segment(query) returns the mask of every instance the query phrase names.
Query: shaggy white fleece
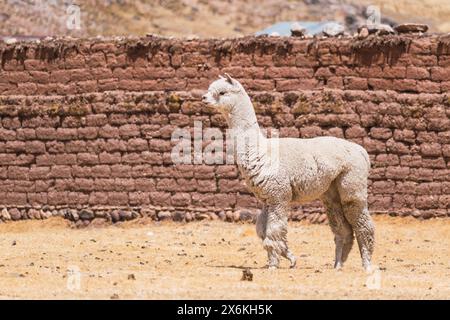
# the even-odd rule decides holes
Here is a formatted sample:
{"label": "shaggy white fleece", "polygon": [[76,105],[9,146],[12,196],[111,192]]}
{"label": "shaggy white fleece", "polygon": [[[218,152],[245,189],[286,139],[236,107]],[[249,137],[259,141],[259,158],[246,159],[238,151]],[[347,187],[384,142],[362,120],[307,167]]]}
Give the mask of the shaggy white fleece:
{"label": "shaggy white fleece", "polygon": [[257,220],[257,234],[263,241],[263,245],[268,253],[268,268],[278,268],[280,256],[289,259],[292,268],[296,265],[296,259],[289,249],[287,243],[287,223],[289,206],[294,203],[302,203],[320,198],[326,207],[330,225],[335,237],[335,268],[340,269],[346,260],[353,244],[354,233],[359,246],[364,269],[369,270],[374,246],[374,226],[367,207],[367,179],[370,167],[369,157],[364,148],[352,142],[333,137],[320,137],[309,139],[285,138],[266,138],[261,132],[251,100],[242,85],[236,80],[227,75],[213,82],[202,100],[218,109],[224,114],[237,142],[235,149],[238,166],[250,189],[263,204],[263,209]]}

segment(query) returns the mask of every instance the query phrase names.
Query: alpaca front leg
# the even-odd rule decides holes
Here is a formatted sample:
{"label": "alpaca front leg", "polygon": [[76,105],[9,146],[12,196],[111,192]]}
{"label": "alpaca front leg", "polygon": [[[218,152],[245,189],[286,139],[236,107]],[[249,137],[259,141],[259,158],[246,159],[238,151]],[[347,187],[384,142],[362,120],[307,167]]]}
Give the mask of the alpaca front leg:
{"label": "alpaca front leg", "polygon": [[278,268],[279,264],[280,256],[287,258],[290,262],[291,268],[295,267],[296,263],[296,258],[289,249],[287,243],[287,227],[288,223],[287,218],[287,210],[282,206],[279,205],[275,206],[268,206],[266,210],[262,210],[265,212],[265,216],[261,217],[261,221],[265,221],[265,230],[263,241],[263,245],[268,254],[268,268]]}

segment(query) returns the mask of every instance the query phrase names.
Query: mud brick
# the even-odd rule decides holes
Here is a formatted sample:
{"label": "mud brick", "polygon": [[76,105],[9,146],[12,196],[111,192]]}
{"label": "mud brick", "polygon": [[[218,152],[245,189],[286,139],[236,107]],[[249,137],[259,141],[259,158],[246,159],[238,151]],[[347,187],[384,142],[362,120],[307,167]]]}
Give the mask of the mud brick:
{"label": "mud brick", "polygon": [[431,79],[434,81],[449,81],[450,79],[450,70],[449,68],[433,67],[431,69]]}
{"label": "mud brick", "polygon": [[98,205],[107,205],[109,204],[108,193],[104,192],[91,192],[93,193],[89,194],[89,199],[88,201],[89,205],[95,206]]}
{"label": "mud brick", "polygon": [[27,193],[27,201],[29,205],[36,206],[43,205],[47,204],[47,194],[45,193]]}
{"label": "mud brick", "polygon": [[179,164],[181,165],[176,165],[172,168],[175,169],[171,173],[174,178],[193,178],[194,176],[195,168],[196,170],[197,166],[186,164]]}
{"label": "mud brick", "polygon": [[148,194],[143,192],[130,192],[129,195],[129,204],[133,206],[133,205],[137,206],[146,205],[150,204],[150,199]]}
{"label": "mud brick", "polygon": [[351,90],[367,90],[368,88],[368,80],[364,78],[352,77],[347,77],[343,79],[344,84],[346,89]]}
{"label": "mud brick", "polygon": [[50,205],[62,205],[67,203],[68,193],[65,191],[61,191],[57,192],[53,191],[50,191],[47,195],[47,203]]}
{"label": "mud brick", "polygon": [[119,130],[117,127],[113,127],[108,124],[100,128],[99,129],[98,133],[99,137],[104,138],[117,138],[119,135]]}
{"label": "mud brick", "polygon": [[122,163],[126,164],[135,165],[142,164],[143,162],[143,160],[140,154],[138,153],[127,153],[122,156]]}
{"label": "mud brick", "polygon": [[318,85],[319,83],[317,79],[291,79],[287,80],[282,80],[276,81],[276,90],[279,91],[287,91],[306,90],[310,90],[315,89]]}
{"label": "mud brick", "polygon": [[12,180],[27,180],[29,176],[29,168],[25,167],[12,166],[8,167],[8,178]]}
{"label": "mud brick", "polygon": [[124,151],[123,152],[127,150],[125,141],[116,139],[108,139],[105,145],[105,151],[112,153],[120,151]]}
{"label": "mud brick", "polygon": [[41,140],[56,140],[57,138],[57,133],[55,128],[42,127],[38,127],[37,129],[36,127],[36,137]]}
{"label": "mud brick", "polygon": [[167,192],[152,192],[149,194],[150,200],[152,205],[161,206],[171,206],[171,194]]}
{"label": "mud brick", "polygon": [[175,192],[180,190],[179,186],[175,179],[172,179],[164,178],[157,181],[156,188],[159,191],[164,191]]}
{"label": "mud brick", "polygon": [[123,190],[117,190],[119,189],[116,183],[115,179],[110,179],[112,178],[107,179],[103,178],[96,178],[94,182],[94,189],[92,190],[103,191],[125,191]]}
{"label": "mud brick", "polygon": [[128,165],[116,164],[118,165],[112,165],[111,168],[111,177],[115,177],[119,178],[126,177],[131,177],[132,168]]}
{"label": "mud brick", "polygon": [[172,146],[170,141],[166,140],[158,139],[151,139],[149,142],[149,149],[150,151],[163,152],[169,152],[172,150]]}
{"label": "mud brick", "polygon": [[50,173],[50,167],[38,167],[34,166],[29,169],[29,175],[28,175],[30,180],[37,180],[41,179],[44,180],[48,178]]}
{"label": "mud brick", "polygon": [[119,152],[113,153],[112,153],[103,152],[99,154],[99,162],[102,164],[116,164],[121,162],[121,155]]}
{"label": "mud brick", "polygon": [[114,190],[117,191],[133,191],[136,189],[135,186],[135,182],[133,179],[121,178],[118,178],[114,179]]}
{"label": "mud brick", "polygon": [[446,164],[445,160],[441,157],[437,158],[426,158],[422,159],[422,167],[427,168],[443,169],[446,168]]}
{"label": "mud brick", "polygon": [[409,176],[410,168],[406,167],[402,167],[390,166],[386,168],[386,175],[385,173],[386,178],[390,179],[399,180],[403,180],[407,178]]}
{"label": "mud brick", "polygon": [[132,169],[131,175],[133,178],[144,177],[150,177],[154,176],[154,171],[152,167],[147,165],[139,165],[137,166],[133,166]]}
{"label": "mud brick", "polygon": [[392,130],[391,130],[387,128],[372,128],[370,131],[370,136],[376,139],[388,140],[391,136],[392,138]]}
{"label": "mud brick", "polygon": [[36,156],[36,165],[41,166],[50,166],[56,164],[55,155],[47,154],[42,154],[44,155],[40,155]]}
{"label": "mud brick", "polygon": [[98,156],[99,155],[87,153],[79,153],[77,156],[77,163],[80,165],[93,165],[98,164],[99,161]]}
{"label": "mud brick", "polygon": [[323,135],[322,134],[322,130],[320,127],[316,126],[309,126],[307,127],[303,127],[299,130],[301,138],[311,138],[315,137]]}
{"label": "mud brick", "polygon": [[234,207],[234,206],[236,203],[236,194],[224,194],[220,193],[214,195],[214,203],[216,207],[221,208],[225,208]]}
{"label": "mud brick", "polygon": [[395,193],[395,182],[391,181],[374,181],[371,188],[373,193],[379,194],[394,193]]}
{"label": "mud brick", "polygon": [[179,206],[177,207],[184,206],[189,206],[191,203],[191,197],[189,193],[185,193],[179,192],[181,193],[175,193],[171,198],[171,204],[174,206]]}
{"label": "mud brick", "polygon": [[16,130],[17,138],[17,139],[22,140],[31,140],[36,139],[36,136],[35,129],[27,128],[20,128]]}
{"label": "mud brick", "polygon": [[25,150],[25,142],[19,141],[7,141],[5,145],[6,152],[11,153],[23,153]]}
{"label": "mud brick", "polygon": [[231,192],[247,192],[247,189],[245,185],[241,181],[237,180],[232,180],[220,179],[218,182],[218,187],[220,192],[226,193]]}
{"label": "mud brick", "polygon": [[107,165],[97,165],[92,167],[91,171],[94,178],[102,178],[110,177],[111,173],[111,170],[109,166]]}
{"label": "mud brick", "polygon": [[191,196],[193,205],[202,206],[214,206],[215,204],[215,195],[211,193],[204,194],[198,193],[192,193]]}
{"label": "mud brick", "polygon": [[30,153],[33,154],[41,154],[46,152],[45,144],[43,142],[39,141],[26,141],[24,147],[24,152]]}
{"label": "mud brick", "polygon": [[208,165],[197,165],[195,166],[194,177],[197,179],[214,179],[214,166]]}
{"label": "mud brick", "polygon": [[134,138],[136,139],[132,139],[128,140],[127,147],[128,150],[131,151],[148,151],[148,144],[147,140],[139,138]]}
{"label": "mud brick", "polygon": [[129,138],[136,137],[140,136],[140,131],[138,126],[134,124],[127,124],[119,127],[119,135],[124,138]]}
{"label": "mud brick", "polygon": [[106,114],[88,114],[90,115],[86,115],[86,125],[90,127],[100,127],[104,126],[108,123],[108,119]]}
{"label": "mud brick", "polygon": [[56,165],[54,166],[52,166],[50,172],[50,177],[53,178],[71,178],[72,172],[72,170],[70,166]]}
{"label": "mud brick", "polygon": [[434,174],[432,169],[424,168],[411,168],[410,172],[410,176],[409,178],[414,181],[418,181],[421,182],[423,181],[428,182],[432,182],[434,179]]}
{"label": "mud brick", "polygon": [[93,139],[97,138],[98,134],[98,129],[94,127],[86,127],[82,128],[78,128],[77,130],[78,136],[80,139]]}
{"label": "mud brick", "polygon": [[393,134],[394,140],[401,141],[409,142],[410,143],[414,143],[415,141],[416,134],[415,133],[413,130],[404,129],[404,130],[395,129]]}
{"label": "mud brick", "polygon": [[420,146],[420,150],[422,155],[427,156],[441,156],[442,152],[442,146],[438,143],[422,143]]}
{"label": "mud brick", "polygon": [[400,163],[398,155],[392,154],[380,154],[376,156],[375,165],[380,166],[394,165],[398,165]]}
{"label": "mud brick", "polygon": [[401,142],[397,142],[392,139],[390,139],[386,142],[385,149],[386,151],[390,153],[399,154],[407,154],[410,152],[409,147],[405,144]]}
{"label": "mud brick", "polygon": [[419,209],[435,209],[439,207],[439,197],[434,195],[418,195],[416,198],[415,206]]}
{"label": "mud brick", "polygon": [[396,183],[396,192],[402,194],[412,194],[410,195],[416,194],[416,190],[419,185],[417,182],[409,181],[399,181],[397,182]]}
{"label": "mud brick", "polygon": [[75,141],[69,141],[65,143],[65,151],[69,153],[81,153],[87,151],[86,143],[85,141],[77,140]]}
{"label": "mud brick", "polygon": [[13,206],[18,205],[26,205],[27,203],[27,194],[25,193],[12,192],[8,192],[7,194],[6,192],[6,198],[4,198],[4,204]]}
{"label": "mud brick", "polygon": [[345,132],[345,137],[350,139],[353,138],[359,138],[366,137],[367,135],[367,133],[365,129],[359,126],[353,126],[351,127],[346,129]]}
{"label": "mud brick", "polygon": [[197,180],[196,186],[196,190],[199,192],[214,192],[218,189],[217,188],[215,180]]}
{"label": "mud brick", "polygon": [[0,141],[16,140],[16,132],[12,130],[8,130],[3,128],[0,128]]}
{"label": "mud brick", "polygon": [[236,166],[234,165],[220,165],[222,166],[218,166],[216,170],[216,174],[217,178],[237,178],[238,176],[238,170]]}

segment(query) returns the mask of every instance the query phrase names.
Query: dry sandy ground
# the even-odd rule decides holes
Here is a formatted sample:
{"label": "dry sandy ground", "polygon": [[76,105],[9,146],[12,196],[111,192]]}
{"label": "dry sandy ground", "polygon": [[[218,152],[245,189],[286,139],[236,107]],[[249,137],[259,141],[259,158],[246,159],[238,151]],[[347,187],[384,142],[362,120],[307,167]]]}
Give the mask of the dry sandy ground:
{"label": "dry sandy ground", "polygon": [[[0,298],[63,299],[175,299],[179,298],[188,299],[366,299],[450,299],[450,219],[421,221],[410,218],[394,218],[377,216],[376,221],[377,243],[375,257],[379,270],[368,276],[362,270],[357,249],[353,251],[343,270],[338,272],[332,269],[334,244],[328,226],[303,223],[291,223],[289,237],[292,249],[299,258],[297,269],[288,269],[286,260],[279,270],[265,270],[265,254],[251,224],[234,224],[216,221],[206,221],[184,224],[169,222],[159,223],[141,220],[111,226],[80,229],[70,228],[67,221],[55,218],[44,221],[29,221],[0,224]],[[250,267],[253,274],[253,281],[241,281],[243,267]]]}

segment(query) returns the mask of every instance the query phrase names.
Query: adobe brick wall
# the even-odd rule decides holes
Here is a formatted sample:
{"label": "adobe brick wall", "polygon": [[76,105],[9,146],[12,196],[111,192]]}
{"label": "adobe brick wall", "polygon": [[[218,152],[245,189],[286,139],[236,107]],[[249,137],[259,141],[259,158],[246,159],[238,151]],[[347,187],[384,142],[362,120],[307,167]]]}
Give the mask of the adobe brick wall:
{"label": "adobe brick wall", "polygon": [[[2,220],[63,215],[76,219],[90,220],[95,217],[116,220],[145,215],[161,219],[169,217],[190,220],[196,217],[236,220],[249,214],[237,208],[257,208],[258,204],[242,183],[235,165],[173,165],[170,156],[172,131],[178,127],[192,127],[195,120],[201,120],[204,127],[226,128],[224,119],[199,101],[200,95],[220,73],[228,72],[242,82],[252,96],[261,126],[279,128],[281,136],[308,137],[331,135],[355,141],[366,148],[372,160],[369,203],[371,212],[421,217],[450,216],[450,41],[448,36],[431,35],[331,39],[312,39],[252,37],[221,40],[187,40],[158,38],[76,39],[59,39],[37,43],[0,44],[0,207]],[[320,205],[316,202],[293,213],[292,219],[307,217],[323,222]]]}

